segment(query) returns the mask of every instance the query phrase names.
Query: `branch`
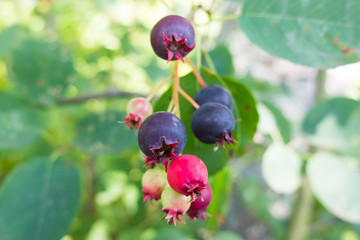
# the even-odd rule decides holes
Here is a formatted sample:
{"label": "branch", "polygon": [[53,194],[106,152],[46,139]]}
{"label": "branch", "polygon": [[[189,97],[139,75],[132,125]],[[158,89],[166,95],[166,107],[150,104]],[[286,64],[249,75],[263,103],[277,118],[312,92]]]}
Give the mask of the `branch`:
{"label": "branch", "polygon": [[60,100],[57,103],[57,105],[67,105],[80,103],[96,99],[103,99],[119,97],[129,98],[130,97],[142,97],[146,98],[148,96],[143,94],[137,93],[133,93],[120,90],[110,90],[100,93],[96,93],[77,97]]}

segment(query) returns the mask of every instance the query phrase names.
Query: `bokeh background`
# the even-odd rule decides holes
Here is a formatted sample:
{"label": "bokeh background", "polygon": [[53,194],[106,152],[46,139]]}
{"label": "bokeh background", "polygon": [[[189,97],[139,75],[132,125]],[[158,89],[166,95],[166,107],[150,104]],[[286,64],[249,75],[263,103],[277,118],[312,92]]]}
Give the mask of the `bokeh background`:
{"label": "bokeh background", "polygon": [[[250,240],[279,239],[299,239],[290,237],[297,231],[306,232],[306,239],[360,240],[360,194],[356,189],[360,180],[359,161],[359,133],[360,64],[356,63],[325,69],[304,66],[271,55],[250,41],[238,22],[243,8],[243,1],[224,1],[82,0],[0,0],[0,239],[60,239],[64,240],[161,239],[246,239]],[[154,55],[148,38],[152,27],[160,18],[171,13],[193,18],[198,44],[190,57],[198,68],[204,66],[232,79],[248,89],[255,98],[259,119],[253,142],[243,153],[233,155],[223,168],[215,170],[210,180],[216,193],[207,221],[199,220],[171,226],[160,220],[163,216],[159,201],[152,204],[142,202],[141,179],[143,172],[143,157],[137,146],[136,132],[116,122],[125,118],[127,102],[133,97],[146,96],[172,72],[172,65]],[[180,64],[180,76],[188,75],[192,69],[186,64]],[[153,104],[169,86],[164,86],[152,102]],[[315,157],[310,169],[305,170],[306,162]],[[296,217],[304,220],[300,227],[294,224]],[[314,176],[319,180],[307,182]],[[335,196],[343,196],[339,201]],[[58,220],[51,216],[61,216]]]}

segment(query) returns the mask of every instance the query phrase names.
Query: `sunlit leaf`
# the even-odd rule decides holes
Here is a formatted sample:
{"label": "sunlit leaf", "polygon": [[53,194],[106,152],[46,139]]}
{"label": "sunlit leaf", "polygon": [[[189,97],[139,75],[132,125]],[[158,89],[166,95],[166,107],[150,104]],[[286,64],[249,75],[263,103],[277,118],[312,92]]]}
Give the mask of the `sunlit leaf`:
{"label": "sunlit leaf", "polygon": [[340,126],[344,126],[346,123],[349,117],[354,110],[359,104],[358,102],[352,99],[346,98],[332,98],[319,103],[312,108],[307,114],[303,122],[302,126],[303,132],[311,134],[315,133],[317,127],[320,122],[325,119],[325,116],[332,115],[336,118],[337,122]]}
{"label": "sunlit leaf", "polygon": [[69,230],[78,207],[80,198],[80,178],[78,170],[61,160],[54,161],[44,158],[38,158],[22,165],[15,169],[6,179],[0,190],[0,239],[5,240],[12,240],[35,239],[57,240],[62,238]]}
{"label": "sunlit leaf", "polygon": [[299,186],[301,181],[301,173],[302,161],[299,155],[292,149],[286,146],[279,143],[274,144],[270,145],[264,154],[262,164],[262,170],[264,177],[266,181],[273,190],[279,193],[290,194],[295,192]]}
{"label": "sunlit leaf", "polygon": [[360,119],[360,104],[356,101],[344,98],[337,98],[335,99],[331,99],[321,103],[310,110],[305,119],[303,125],[303,129],[307,136],[309,142],[313,145],[323,149],[330,149],[337,152],[357,157],[360,157],[360,130],[358,126]]}
{"label": "sunlit leaf", "polygon": [[360,22],[360,2],[356,0],[341,1],[335,0],[310,1],[306,0],[246,0],[243,7],[242,14],[239,19],[241,27],[251,41],[259,46],[271,54],[306,66],[315,67],[327,68],[349,63],[360,61],[360,45],[358,39],[360,39],[360,28],[358,23]]}
{"label": "sunlit leaf", "polygon": [[355,187],[355,183],[360,182],[360,174],[359,161],[351,158],[348,158],[324,152],[320,152],[311,157],[307,166],[307,172],[313,192],[320,202],[331,212],[342,220],[354,223],[360,223],[360,191]]}
{"label": "sunlit leaf", "polygon": [[290,122],[288,120],[283,114],[279,108],[277,108],[274,104],[264,101],[266,102],[262,102],[271,112],[273,115],[276,121],[276,124],[278,128],[282,138],[285,143],[288,143],[291,139],[292,135],[292,131]]}

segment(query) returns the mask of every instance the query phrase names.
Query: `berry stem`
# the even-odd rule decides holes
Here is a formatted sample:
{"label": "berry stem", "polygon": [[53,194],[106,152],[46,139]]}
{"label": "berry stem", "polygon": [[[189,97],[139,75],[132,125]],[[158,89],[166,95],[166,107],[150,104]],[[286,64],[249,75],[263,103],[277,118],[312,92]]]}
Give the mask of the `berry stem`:
{"label": "berry stem", "polygon": [[187,100],[197,109],[200,107],[194,100],[194,99],[191,98],[185,91],[180,88],[182,87],[179,87],[178,90],[179,93]]}
{"label": "berry stem", "polygon": [[171,100],[168,107],[167,112],[171,112],[174,106],[173,100]]}
{"label": "berry stem", "polygon": [[202,88],[205,88],[206,87],[206,83],[205,82],[196,68],[188,56],[185,57],[185,58],[189,64],[193,71],[193,73],[194,73]]}
{"label": "berry stem", "polygon": [[176,60],[174,66],[174,73],[173,71],[174,76],[173,91],[173,95],[172,97],[174,105],[174,111],[173,109],[175,115],[180,118],[180,114],[179,99],[178,92],[180,85],[180,79],[178,73],[178,68],[179,62],[180,61]]}
{"label": "berry stem", "polygon": [[173,75],[172,73],[171,75],[166,78],[166,79],[149,94],[146,99],[149,103],[150,101],[161,88],[165,85],[172,79]]}

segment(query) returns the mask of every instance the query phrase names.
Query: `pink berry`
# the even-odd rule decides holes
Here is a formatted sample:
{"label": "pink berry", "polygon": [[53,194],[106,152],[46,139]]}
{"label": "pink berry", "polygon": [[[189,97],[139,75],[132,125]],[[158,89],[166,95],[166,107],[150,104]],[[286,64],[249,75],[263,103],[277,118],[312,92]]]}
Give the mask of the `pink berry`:
{"label": "pink berry", "polygon": [[151,104],[144,98],[134,98],[128,103],[127,108],[128,115],[125,117],[125,121],[121,122],[119,122],[128,125],[132,130],[132,128],[139,129],[141,125],[145,118],[151,114],[153,110]]}
{"label": "pink berry", "polygon": [[170,186],[175,191],[179,193],[187,196],[191,195],[192,200],[194,200],[206,186],[208,177],[208,172],[206,166],[203,161],[195,156],[191,155],[181,155],[181,156],[174,158],[169,165],[167,171],[167,179]]}
{"label": "pink berry", "polygon": [[190,220],[194,220],[200,217],[205,220],[206,220],[206,215],[207,215],[206,211],[212,199],[212,192],[211,188],[209,184],[207,184],[205,190],[204,188],[201,192],[201,197],[199,197],[192,202],[190,207],[187,212],[188,216],[189,214]]}
{"label": "pink berry", "polygon": [[144,98],[138,97],[139,98],[135,98],[129,101],[127,107],[127,112],[130,113],[138,114],[145,118],[151,114],[153,110],[151,105],[148,100]]}
{"label": "pink berry", "polygon": [[161,198],[162,191],[163,191],[167,183],[166,174],[164,170],[159,168],[151,168],[153,169],[148,169],[144,174],[142,178],[142,190],[144,198],[144,202],[148,201],[148,200],[152,201],[153,199],[158,200]]}
{"label": "pink berry", "polygon": [[179,217],[182,216],[186,213],[190,206],[190,202],[191,200],[189,196],[185,196],[174,191],[171,187],[167,186],[163,191],[161,196],[161,200],[163,208],[162,211],[166,213],[166,216],[161,219],[167,219],[167,221],[170,225],[172,224],[176,225],[176,221],[185,222]]}

